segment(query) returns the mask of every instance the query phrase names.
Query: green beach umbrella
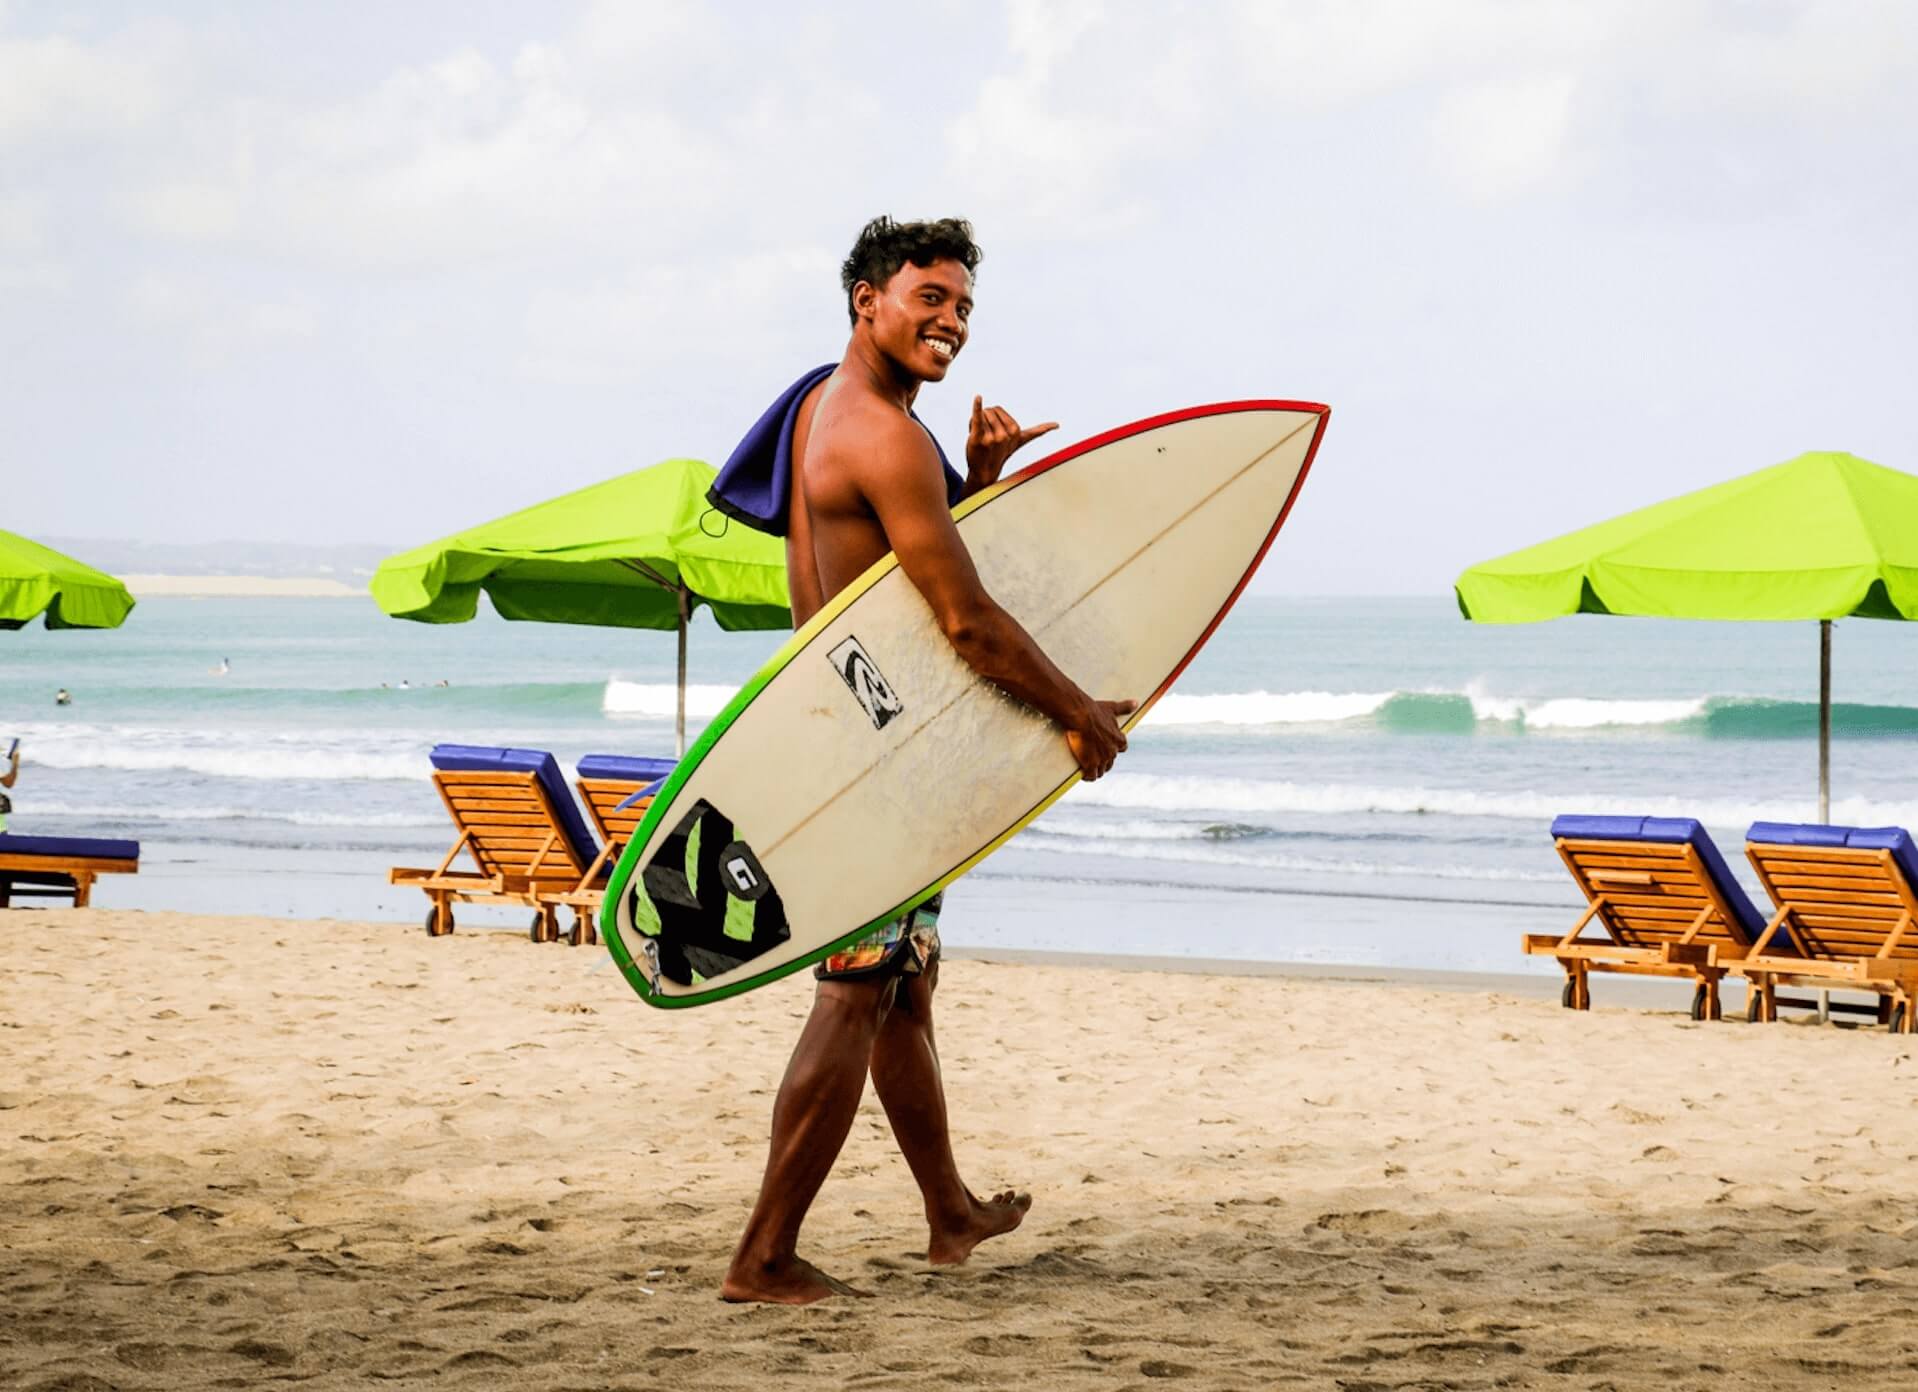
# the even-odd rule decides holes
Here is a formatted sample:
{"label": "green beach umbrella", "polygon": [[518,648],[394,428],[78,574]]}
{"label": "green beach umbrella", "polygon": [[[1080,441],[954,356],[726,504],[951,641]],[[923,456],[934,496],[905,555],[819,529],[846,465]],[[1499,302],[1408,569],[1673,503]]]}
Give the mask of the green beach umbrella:
{"label": "green beach umbrella", "polygon": [[711,509],[704,496],[717,471],[702,461],[674,458],[544,502],[382,561],[370,583],[371,595],[388,615],[431,623],[463,622],[475,617],[482,590],[506,619],[664,630],[678,632],[677,752],[684,753],[687,624],[697,606],[707,606],[722,630],[777,630],[791,625],[782,540],[735,524]]}
{"label": "green beach umbrella", "polygon": [[1918,478],[1841,452],[1810,454],[1639,510],[1472,567],[1461,574],[1454,589],[1464,617],[1477,622],[1518,623],[1583,613],[1736,620],[1818,620],[1820,624],[1820,818],[1829,821],[1829,763],[1831,622],[1840,617],[1918,620]]}
{"label": "green beach umbrella", "polygon": [[44,614],[45,626],[51,629],[118,628],[136,603],[120,580],[12,532],[0,531],[0,629],[18,629]]}

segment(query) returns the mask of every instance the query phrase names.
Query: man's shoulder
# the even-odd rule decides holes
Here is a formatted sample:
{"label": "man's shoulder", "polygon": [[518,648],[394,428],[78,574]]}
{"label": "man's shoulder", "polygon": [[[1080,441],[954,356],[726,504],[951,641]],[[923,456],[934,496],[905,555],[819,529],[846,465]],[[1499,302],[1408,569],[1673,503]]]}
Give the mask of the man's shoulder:
{"label": "man's shoulder", "polygon": [[850,461],[871,457],[897,458],[902,450],[931,452],[931,439],[920,424],[896,405],[852,383],[828,381],[815,407],[814,438],[824,454]]}

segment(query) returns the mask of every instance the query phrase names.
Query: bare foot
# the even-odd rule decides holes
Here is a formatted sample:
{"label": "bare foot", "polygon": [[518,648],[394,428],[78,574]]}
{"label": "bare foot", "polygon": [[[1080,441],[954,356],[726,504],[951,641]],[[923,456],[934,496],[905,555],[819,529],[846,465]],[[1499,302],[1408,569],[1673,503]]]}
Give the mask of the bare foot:
{"label": "bare foot", "polygon": [[783,1261],[755,1264],[736,1259],[721,1286],[721,1299],[730,1302],[758,1302],[803,1305],[836,1296],[870,1297],[870,1293],[858,1289],[825,1273],[803,1259],[794,1256]]}
{"label": "bare foot", "polygon": [[1032,1203],[1031,1195],[1007,1189],[986,1202],[970,1196],[970,1213],[950,1228],[934,1228],[929,1244],[928,1261],[934,1265],[954,1265],[964,1263],[974,1248],[982,1241],[1014,1230],[1021,1224]]}

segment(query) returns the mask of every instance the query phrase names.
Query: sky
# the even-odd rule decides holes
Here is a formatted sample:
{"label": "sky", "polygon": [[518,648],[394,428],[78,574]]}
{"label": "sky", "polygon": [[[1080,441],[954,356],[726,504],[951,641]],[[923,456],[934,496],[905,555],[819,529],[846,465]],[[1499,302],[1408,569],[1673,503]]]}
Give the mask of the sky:
{"label": "sky", "polygon": [[971,343],[919,410],[956,456],[973,395],[1061,427],[1047,447],[1180,406],[1254,396],[1326,402],[1333,413],[1312,477],[1254,588],[1281,594],[1444,593],[1463,565],[1812,449],[1840,449],[1917,473],[1918,6],[1899,0],[1225,0],[1205,4],[923,0],[914,6],[418,0],[403,5],[0,3],[0,526],[27,534],[149,540],[416,543],[664,457],[722,459],[762,408],[803,368],[838,358],[847,332],[837,264],[871,215],[970,217],[983,249]]}

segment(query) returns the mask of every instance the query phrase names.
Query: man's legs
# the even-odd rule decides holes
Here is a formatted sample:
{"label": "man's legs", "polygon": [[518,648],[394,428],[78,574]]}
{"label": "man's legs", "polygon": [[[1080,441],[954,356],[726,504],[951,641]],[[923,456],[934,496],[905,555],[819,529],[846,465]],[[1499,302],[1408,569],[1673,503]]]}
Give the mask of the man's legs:
{"label": "man's legs", "polygon": [[963,1183],[952,1152],[947,1111],[933,1025],[932,1004],[939,969],[936,955],[923,973],[900,977],[893,1008],[883,1016],[870,1056],[870,1072],[898,1144],[922,1192],[930,1233],[927,1259],[934,1264],[961,1264],[982,1240],[1017,1228],[1031,1204],[1030,1196],[1008,1190],[987,1201],[978,1200]]}
{"label": "man's legs", "polygon": [[859,1294],[796,1256],[796,1239],[802,1223],[847,1137],[863,1091],[866,1071],[895,987],[893,980],[822,980],[817,987],[814,1007],[791,1059],[775,1103],[769,1157],[759,1196],[721,1289],[723,1299],[804,1304],[835,1294]]}

